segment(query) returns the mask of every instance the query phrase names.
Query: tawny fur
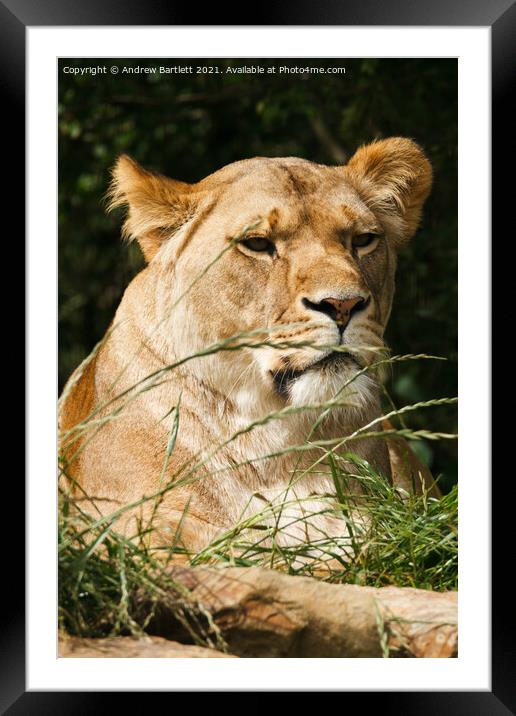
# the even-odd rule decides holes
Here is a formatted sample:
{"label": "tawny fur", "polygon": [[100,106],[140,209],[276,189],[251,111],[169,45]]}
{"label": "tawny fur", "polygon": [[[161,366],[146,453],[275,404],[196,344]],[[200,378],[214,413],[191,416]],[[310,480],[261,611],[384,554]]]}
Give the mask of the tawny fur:
{"label": "tawny fur", "polygon": [[[124,237],[138,240],[148,263],[127,288],[109,330],[97,352],[73,373],[60,401],[60,427],[67,474],[86,510],[105,514],[159,491],[173,480],[179,483],[156,501],[148,501],[123,514],[116,527],[130,534],[138,530],[137,520],[154,520],[153,544],[170,544],[181,522],[180,542],[190,551],[202,549],[211,539],[233,527],[243,516],[263,509],[265,500],[300,499],[281,516],[284,542],[342,533],[342,521],[326,516],[313,517],[307,524],[287,526],[297,514],[317,510],[321,496],[334,491],[324,464],[289,487],[295,467],[299,476],[322,452],[289,452],[277,458],[258,459],[305,442],[318,409],[283,416],[246,432],[245,427],[274,411],[308,404],[316,406],[332,398],[362,367],[378,359],[393,298],[397,249],[415,233],[431,183],[431,166],[420,148],[409,139],[393,138],[362,146],[346,166],[328,167],[297,158],[256,158],[231,164],[192,186],[147,171],[124,155],[114,169],[110,206],[127,206]],[[312,438],[318,440],[345,436],[381,415],[378,384],[374,373],[360,376],[342,394],[347,404],[331,411]],[[402,442],[389,453],[384,440],[370,439],[347,445],[397,484],[407,487],[415,474],[429,475]],[[312,307],[326,298],[348,299],[356,296],[369,300],[368,307],[352,316],[344,331],[342,342],[356,349],[355,360],[324,368],[310,365],[331,349],[312,347],[337,345],[342,339],[333,317]],[[245,342],[284,341],[282,349],[266,345],[223,351],[181,361],[233,335],[267,328],[272,332],[240,339]],[[274,252],[255,252],[242,242],[231,242],[247,228],[247,236],[266,238],[275,244]],[[300,372],[280,391],[273,376],[287,369]],[[353,249],[353,237],[371,233],[379,235],[370,246]],[[177,418],[180,430],[167,462],[166,449]],[[83,420],[90,426],[86,431],[72,432]],[[298,347],[284,344],[301,341],[312,344]]]}

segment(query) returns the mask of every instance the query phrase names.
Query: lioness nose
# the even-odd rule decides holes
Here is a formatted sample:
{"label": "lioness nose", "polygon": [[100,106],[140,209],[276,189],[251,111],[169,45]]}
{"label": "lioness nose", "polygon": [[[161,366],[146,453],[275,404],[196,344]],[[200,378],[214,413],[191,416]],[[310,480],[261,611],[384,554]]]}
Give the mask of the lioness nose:
{"label": "lioness nose", "polygon": [[366,307],[369,301],[359,296],[346,299],[340,299],[328,297],[317,303],[312,302],[307,299],[303,299],[303,303],[306,307],[323,313],[331,317],[338,325],[342,329],[346,327],[354,313]]}

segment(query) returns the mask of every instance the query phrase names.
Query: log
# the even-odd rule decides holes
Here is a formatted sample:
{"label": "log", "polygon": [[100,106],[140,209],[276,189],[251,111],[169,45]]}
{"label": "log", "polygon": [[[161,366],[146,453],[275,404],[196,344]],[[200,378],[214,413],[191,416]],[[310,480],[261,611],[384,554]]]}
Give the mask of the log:
{"label": "log", "polygon": [[59,639],[59,658],[140,658],[144,657],[157,658],[232,658],[231,656],[216,650],[193,645],[187,645],[157,637],[134,638],[125,636],[104,638],[84,638],[68,635],[61,635]]}
{"label": "log", "polygon": [[[193,568],[173,565],[169,572],[175,582],[190,591],[189,599],[201,613],[209,612],[213,623],[207,626],[207,633],[218,631],[226,643],[229,653],[242,657],[390,657],[446,658],[456,657],[458,652],[457,592],[435,592],[417,589],[392,587],[375,588],[355,585],[340,585],[325,583],[309,577],[289,576],[276,571],[259,568]],[[171,608],[164,604],[150,625],[153,632],[164,636],[177,634],[177,621]]]}

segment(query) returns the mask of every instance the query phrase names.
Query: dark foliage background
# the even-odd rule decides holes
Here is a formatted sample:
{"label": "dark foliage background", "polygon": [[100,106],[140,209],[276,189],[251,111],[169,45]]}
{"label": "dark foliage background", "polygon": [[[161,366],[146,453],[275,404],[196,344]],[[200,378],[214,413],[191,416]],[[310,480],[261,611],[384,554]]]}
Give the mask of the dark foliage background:
{"label": "dark foliage background", "polygon": [[[127,152],[145,166],[185,181],[196,181],[233,160],[256,156],[297,156],[332,165],[345,162],[359,144],[377,138],[395,135],[411,136],[425,148],[435,168],[434,186],[419,233],[399,257],[396,298],[386,339],[395,353],[426,353],[445,356],[448,362],[422,361],[394,367],[389,389],[397,405],[457,394],[457,63],[455,59],[198,60],[98,60],[98,64],[107,68],[107,74],[75,75],[62,71],[66,67],[92,67],[92,60],[61,60],[59,70],[59,387],[105,332],[127,283],[144,264],[137,245],[124,246],[119,242],[121,215],[107,216],[102,203],[109,179],[109,170],[119,153]],[[441,485],[447,490],[456,480],[456,445],[453,440],[418,444],[420,455],[429,463],[435,475],[443,474]],[[258,65],[266,67],[283,65],[346,66],[346,75],[224,74],[227,66]],[[442,407],[419,412],[407,421],[411,427],[456,432],[456,410]],[[121,67],[172,65],[219,66],[219,74],[124,74]],[[119,68],[119,74],[110,74],[112,64]]]}

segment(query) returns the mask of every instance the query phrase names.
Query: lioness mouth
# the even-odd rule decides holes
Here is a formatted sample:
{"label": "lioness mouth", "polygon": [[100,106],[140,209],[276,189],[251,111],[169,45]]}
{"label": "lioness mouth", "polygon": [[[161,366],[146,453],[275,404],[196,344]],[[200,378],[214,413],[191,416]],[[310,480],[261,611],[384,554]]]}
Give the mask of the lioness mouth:
{"label": "lioness mouth", "polygon": [[275,389],[282,396],[286,397],[290,387],[299,377],[312,370],[320,370],[327,366],[334,366],[351,361],[358,365],[356,359],[351,353],[345,352],[333,351],[333,352],[310,364],[303,369],[286,368],[279,371],[270,371],[273,378]]}

